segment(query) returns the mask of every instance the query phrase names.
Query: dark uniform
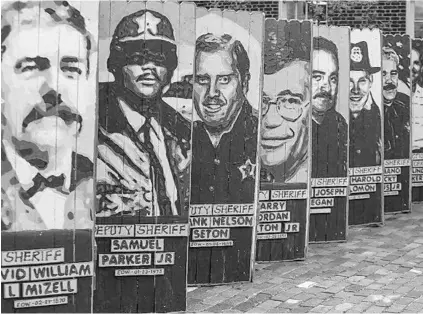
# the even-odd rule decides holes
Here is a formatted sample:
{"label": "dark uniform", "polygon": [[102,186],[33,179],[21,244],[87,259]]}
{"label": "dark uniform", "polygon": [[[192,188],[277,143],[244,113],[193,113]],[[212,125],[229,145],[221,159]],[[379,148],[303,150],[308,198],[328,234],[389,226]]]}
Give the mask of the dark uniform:
{"label": "dark uniform", "polygon": [[350,167],[354,167],[377,166],[381,165],[380,151],[381,129],[381,121],[380,110],[373,100],[372,102],[370,110],[363,109],[355,119],[351,113],[350,116],[350,131],[349,135],[350,141],[349,159]]}
{"label": "dark uniform", "polygon": [[347,174],[347,156],[348,134],[348,126],[343,116],[334,109],[326,112],[323,122],[320,125],[313,120],[312,125],[312,178],[337,177],[345,177]]}
{"label": "dark uniform", "polygon": [[384,105],[384,159],[392,159],[409,158],[410,152],[409,153],[410,145],[410,105],[409,107],[410,100],[407,95],[398,92],[395,99],[390,106]]}
{"label": "dark uniform", "polygon": [[223,134],[217,147],[213,146],[207,133],[203,122],[199,121],[194,123],[193,138],[193,152],[191,188],[191,204],[250,203],[254,202],[256,163],[258,128],[258,118],[252,115],[252,109],[246,100],[238,117],[231,131],[227,133]]}
{"label": "dark uniform", "polygon": [[[177,49],[172,26],[168,18],[157,12],[149,10],[141,10],[123,18],[115,29],[110,48],[110,56],[108,60],[108,70],[115,76],[115,82],[100,84],[99,95],[99,114],[97,180],[98,216],[106,216],[124,212],[145,216],[162,216],[186,214],[188,209],[189,191],[189,174],[191,123],[162,99],[162,89],[150,98],[138,96],[124,85],[122,69],[125,65],[144,65],[150,62],[167,69],[168,77],[166,83],[170,83],[170,79],[178,64]],[[156,134],[156,138],[152,139],[152,132]],[[157,123],[158,127],[152,127]]]}

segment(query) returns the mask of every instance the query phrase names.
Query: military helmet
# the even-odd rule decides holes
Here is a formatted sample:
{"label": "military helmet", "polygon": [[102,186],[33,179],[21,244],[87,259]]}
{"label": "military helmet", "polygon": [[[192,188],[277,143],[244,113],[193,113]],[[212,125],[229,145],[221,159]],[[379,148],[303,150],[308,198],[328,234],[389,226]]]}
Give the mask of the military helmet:
{"label": "military helmet", "polygon": [[151,61],[166,68],[170,74],[169,81],[177,65],[177,49],[173,29],[171,24],[168,18],[160,13],[150,10],[141,10],[124,17],[118,24],[114,32],[110,46],[110,55],[107,62],[108,70],[114,74],[116,81],[121,77],[121,70],[123,66],[130,64],[144,64],[149,61]]}

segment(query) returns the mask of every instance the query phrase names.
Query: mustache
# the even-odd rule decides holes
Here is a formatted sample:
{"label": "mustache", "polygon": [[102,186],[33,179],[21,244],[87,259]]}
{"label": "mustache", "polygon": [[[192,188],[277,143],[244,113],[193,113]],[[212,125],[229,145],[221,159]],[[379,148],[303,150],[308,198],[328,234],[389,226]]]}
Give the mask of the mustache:
{"label": "mustache", "polygon": [[156,71],[157,70],[151,69],[152,70],[148,73],[141,74],[141,75],[137,77],[136,82],[138,82],[145,79],[150,79],[151,77],[150,78],[151,74],[156,80],[160,81],[160,79]]}
{"label": "mustache", "polygon": [[208,97],[203,101],[203,105],[206,106],[215,105],[224,106],[225,104],[226,103],[217,97]]}
{"label": "mustache", "polygon": [[387,90],[386,91],[395,89],[398,87],[392,83],[389,83],[383,86],[383,90]]}
{"label": "mustache", "polygon": [[321,92],[317,93],[314,97],[313,95],[313,99],[320,98],[324,98],[328,100],[332,100],[332,95],[330,93],[326,92]]}
{"label": "mustache", "polygon": [[[75,112],[62,101],[60,94],[58,96],[55,92],[51,92],[46,94],[42,96],[44,104],[37,104],[30,112],[25,118],[22,125],[24,129],[31,123],[40,119],[51,116],[55,116],[61,118],[68,126],[74,122],[81,123],[80,130],[82,125],[82,116]],[[42,107],[46,107],[46,110],[42,109]]]}

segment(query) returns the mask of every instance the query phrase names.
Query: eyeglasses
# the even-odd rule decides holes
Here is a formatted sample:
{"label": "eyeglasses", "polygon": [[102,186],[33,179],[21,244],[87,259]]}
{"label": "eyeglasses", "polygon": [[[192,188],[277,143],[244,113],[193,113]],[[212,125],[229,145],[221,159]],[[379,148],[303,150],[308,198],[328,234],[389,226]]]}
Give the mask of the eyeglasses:
{"label": "eyeglasses", "polygon": [[299,97],[294,97],[290,95],[285,95],[283,96],[279,96],[276,101],[272,101],[269,97],[264,96],[262,102],[262,116],[265,116],[268,112],[271,105],[275,105],[277,113],[283,118],[288,121],[294,122],[301,116],[303,112],[303,107],[302,102]]}

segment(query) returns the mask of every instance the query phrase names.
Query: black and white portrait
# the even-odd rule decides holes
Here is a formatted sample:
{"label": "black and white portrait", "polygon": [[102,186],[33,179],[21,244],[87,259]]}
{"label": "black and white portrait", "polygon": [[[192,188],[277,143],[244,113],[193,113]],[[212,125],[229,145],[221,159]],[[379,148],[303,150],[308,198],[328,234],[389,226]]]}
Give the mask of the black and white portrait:
{"label": "black and white portrait", "polygon": [[81,3],[76,1],[77,8],[65,1],[30,1],[26,2],[6,2],[2,4],[2,141],[1,145],[2,161],[2,231],[13,231],[59,229],[86,229],[93,227],[93,169],[97,58],[95,37],[97,26],[90,25],[90,17],[96,25],[98,12],[94,6],[85,6],[81,13]]}

